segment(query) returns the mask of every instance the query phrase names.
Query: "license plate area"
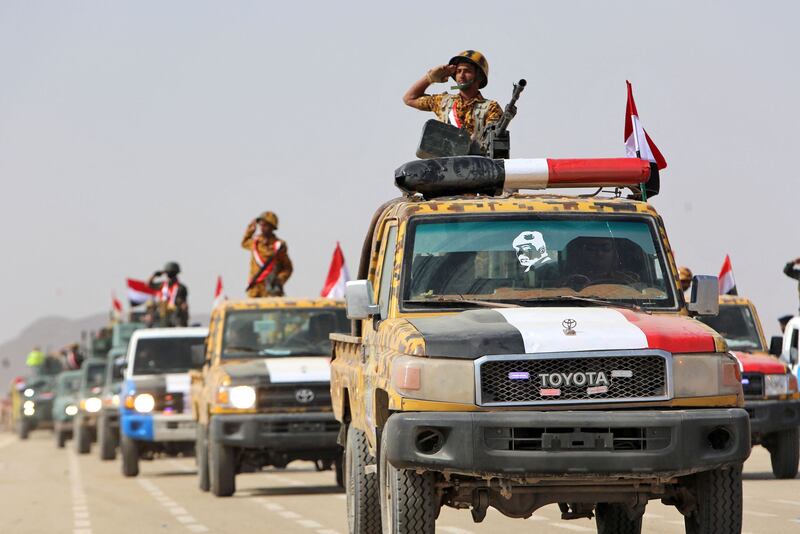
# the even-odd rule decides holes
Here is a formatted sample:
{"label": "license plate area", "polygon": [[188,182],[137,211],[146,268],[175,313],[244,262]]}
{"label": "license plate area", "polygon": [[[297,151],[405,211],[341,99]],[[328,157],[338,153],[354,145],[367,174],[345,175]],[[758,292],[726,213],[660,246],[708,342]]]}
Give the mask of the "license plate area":
{"label": "license plate area", "polygon": [[544,432],[542,435],[542,450],[549,451],[572,450],[599,451],[610,451],[614,449],[614,435],[609,432],[587,432],[576,430],[575,431],[553,432]]}

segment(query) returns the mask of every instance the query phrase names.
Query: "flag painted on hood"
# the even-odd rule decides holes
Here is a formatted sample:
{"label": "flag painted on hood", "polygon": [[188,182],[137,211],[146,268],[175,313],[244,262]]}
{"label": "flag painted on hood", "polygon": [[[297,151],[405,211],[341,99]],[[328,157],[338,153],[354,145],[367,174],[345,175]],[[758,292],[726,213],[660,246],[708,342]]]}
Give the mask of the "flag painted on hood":
{"label": "flag painted on hood", "polygon": [[214,298],[213,307],[217,306],[226,300],[228,298],[224,294],[222,278],[221,275],[218,275],[214,294]]}
{"label": "flag painted on hood", "polygon": [[338,241],[333,255],[326,281],[320,295],[326,298],[340,299],[344,298],[345,292],[345,283],[350,280],[344,257]]}
{"label": "flag painted on hood", "polygon": [[637,157],[655,163],[658,169],[661,170],[667,167],[667,162],[652,140],[644,129],[639,118],[632,92],[632,86],[630,82],[626,80],[627,88],[627,101],[624,132],[624,138],[627,157]]}
{"label": "flag painted on hood", "polygon": [[159,290],[150,288],[147,282],[133,279],[127,279],[127,288],[128,299],[132,307],[155,299],[159,294]]}
{"label": "flag painted on hood", "polygon": [[737,295],[737,291],[734,277],[731,262],[728,254],[726,256],[719,274],[719,295]]}

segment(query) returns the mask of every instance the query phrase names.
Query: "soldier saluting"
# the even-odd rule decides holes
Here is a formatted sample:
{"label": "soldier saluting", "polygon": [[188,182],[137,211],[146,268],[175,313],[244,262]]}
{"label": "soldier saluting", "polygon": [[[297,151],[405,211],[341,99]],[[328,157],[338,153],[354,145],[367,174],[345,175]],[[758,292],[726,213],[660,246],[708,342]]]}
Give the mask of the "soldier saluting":
{"label": "soldier saluting", "polygon": [[189,315],[188,306],[188,289],[178,279],[180,268],[177,262],[167,262],[162,271],[155,271],[148,281],[150,287],[158,291],[157,300],[158,322],[160,326],[188,326]]}
{"label": "soldier saluting", "polygon": [[250,251],[251,255],[250,264],[250,272],[247,289],[247,296],[254,297],[284,296],[283,286],[290,277],[293,269],[285,241],[278,239],[273,232],[278,229],[278,219],[276,214],[270,211],[265,211],[248,225],[242,241],[242,247]]}
{"label": "soldier saluting", "polygon": [[[480,52],[473,50],[466,50],[451,58],[449,63],[432,68],[420,79],[413,84],[403,96],[403,100],[406,105],[424,111],[433,111],[440,121],[465,129],[470,133],[473,139],[479,139],[487,126],[500,120],[503,112],[500,106],[496,101],[485,99],[479,91],[488,84],[489,65],[486,59]],[[430,84],[446,82],[449,78],[453,78],[457,84],[451,88],[459,90],[458,94],[443,93],[432,95],[424,94]]]}

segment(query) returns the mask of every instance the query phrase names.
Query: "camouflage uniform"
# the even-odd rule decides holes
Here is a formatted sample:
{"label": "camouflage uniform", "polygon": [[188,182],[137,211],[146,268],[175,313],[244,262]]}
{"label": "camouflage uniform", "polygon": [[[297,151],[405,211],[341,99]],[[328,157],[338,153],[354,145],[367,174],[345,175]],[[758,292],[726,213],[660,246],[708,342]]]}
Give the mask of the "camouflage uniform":
{"label": "camouflage uniform", "polygon": [[[247,296],[252,297],[284,296],[283,287],[292,274],[293,268],[291,261],[288,255],[287,246],[285,242],[272,235],[268,237],[261,235],[253,238],[254,230],[249,229],[245,232],[241,247],[251,252],[250,263],[250,271],[248,279],[248,284],[261,269],[253,255],[253,247],[254,241],[259,256],[264,262],[268,262],[277,254],[271,264],[271,270],[266,279],[247,290]],[[276,242],[280,242],[280,247],[275,251]]]}
{"label": "camouflage uniform", "polygon": [[[460,94],[441,93],[434,95],[424,95],[418,99],[418,109],[425,111],[433,111],[441,122],[450,123],[448,116],[455,103],[456,109],[456,115],[462,126],[473,136],[480,133],[487,125],[499,121],[503,112],[499,104],[495,101],[485,99],[480,92],[476,97],[465,101]],[[476,109],[485,107],[483,124],[478,125],[476,133]]]}

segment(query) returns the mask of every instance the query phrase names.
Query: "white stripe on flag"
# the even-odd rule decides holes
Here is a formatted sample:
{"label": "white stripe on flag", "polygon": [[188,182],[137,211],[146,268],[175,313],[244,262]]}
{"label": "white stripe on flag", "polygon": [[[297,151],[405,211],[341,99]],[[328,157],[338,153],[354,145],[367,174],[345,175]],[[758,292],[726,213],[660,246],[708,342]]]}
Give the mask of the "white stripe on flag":
{"label": "white stripe on flag", "polygon": [[[596,349],[601,346],[605,350],[641,349],[648,348],[647,338],[643,331],[627,320],[623,314],[615,310],[594,308],[543,308],[536,309],[514,308],[504,308],[494,310],[503,315],[507,322],[519,330],[522,336],[526,353],[542,353],[568,351],[583,351]],[[562,322],[567,319],[576,320],[575,335],[565,335]]]}

